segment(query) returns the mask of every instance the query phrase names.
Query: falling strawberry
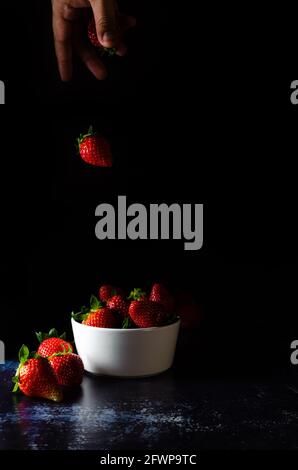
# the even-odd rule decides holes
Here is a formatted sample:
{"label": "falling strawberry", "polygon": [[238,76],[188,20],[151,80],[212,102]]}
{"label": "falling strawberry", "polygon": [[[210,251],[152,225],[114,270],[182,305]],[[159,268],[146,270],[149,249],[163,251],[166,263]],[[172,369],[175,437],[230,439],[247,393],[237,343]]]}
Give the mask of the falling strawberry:
{"label": "falling strawberry", "polygon": [[86,135],[81,134],[77,141],[79,152],[83,160],[87,163],[95,166],[106,167],[112,167],[113,162],[110,145],[108,141],[101,135],[98,135],[93,129],[91,125]]}
{"label": "falling strawberry", "polygon": [[39,347],[37,351],[37,354],[43,357],[48,357],[56,353],[69,352],[73,352],[72,344],[65,340],[65,332],[63,335],[59,336],[56,329],[51,329],[49,333],[36,333],[37,338],[40,343]]}
{"label": "falling strawberry", "polygon": [[141,328],[155,327],[160,326],[163,324],[166,318],[166,313],[163,306],[157,303],[150,300],[135,300],[130,303],[129,309],[129,314],[131,318],[136,325]]}
{"label": "falling strawberry", "polygon": [[166,311],[166,312],[171,313],[174,311],[175,301],[174,302],[174,297],[172,295],[164,285],[157,283],[155,283],[152,288],[149,299],[152,301],[157,302],[162,305]]}
{"label": "falling strawberry", "polygon": [[84,366],[82,361],[80,357],[76,354],[72,353],[57,353],[49,357],[49,361],[55,373],[58,382],[60,386],[69,388],[77,386],[81,384],[83,377],[84,370]]}
{"label": "falling strawberry", "polygon": [[48,359],[41,357],[34,357],[30,358],[29,348],[23,344],[19,352],[19,359],[20,363],[13,381],[15,385],[13,391],[15,392],[19,389],[27,396],[44,398],[58,402],[62,401],[63,397],[62,391],[60,386],[48,360]]}
{"label": "falling strawberry", "polygon": [[107,302],[112,296],[117,295],[123,295],[124,297],[124,290],[120,288],[107,284],[106,285],[102,285],[99,290],[99,299],[103,302]]}
{"label": "falling strawberry", "polygon": [[107,307],[112,310],[118,312],[122,319],[123,319],[128,316],[129,303],[124,296],[120,295],[115,295],[109,299],[107,303]]}
{"label": "falling strawberry", "polygon": [[98,40],[94,18],[92,18],[89,23],[88,26],[88,37],[90,41],[93,46],[99,49],[102,54],[106,54],[110,56],[112,56],[116,54],[116,49],[114,48],[106,48],[102,46]]}

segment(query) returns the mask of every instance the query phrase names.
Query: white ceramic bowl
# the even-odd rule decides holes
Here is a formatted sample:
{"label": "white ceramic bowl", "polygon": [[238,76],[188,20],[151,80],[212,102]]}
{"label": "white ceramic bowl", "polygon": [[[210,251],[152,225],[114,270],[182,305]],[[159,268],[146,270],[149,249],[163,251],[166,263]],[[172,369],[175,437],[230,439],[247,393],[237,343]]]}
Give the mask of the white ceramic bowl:
{"label": "white ceramic bowl", "polygon": [[158,374],[170,368],[173,362],[178,334],[180,325],[180,319],[172,324],[161,327],[133,329],[116,329],[92,327],[79,323],[72,319],[72,326],[76,348],[84,364],[85,370],[96,375],[105,375],[127,377],[136,377],[153,375]]}

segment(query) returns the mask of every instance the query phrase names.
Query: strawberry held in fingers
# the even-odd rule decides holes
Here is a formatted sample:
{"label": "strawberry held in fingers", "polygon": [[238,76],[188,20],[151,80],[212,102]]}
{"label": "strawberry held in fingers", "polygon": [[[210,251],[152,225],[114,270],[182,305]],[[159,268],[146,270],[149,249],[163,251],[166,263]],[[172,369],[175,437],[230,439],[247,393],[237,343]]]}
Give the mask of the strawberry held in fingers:
{"label": "strawberry held in fingers", "polygon": [[113,163],[113,159],[109,142],[101,135],[98,135],[93,129],[91,125],[86,135],[81,134],[77,140],[78,148],[81,158],[87,163],[95,166],[106,167],[111,167]]}
{"label": "strawberry held in fingers", "polygon": [[43,357],[47,357],[52,355],[56,353],[69,352],[73,352],[72,344],[65,340],[65,332],[63,335],[59,336],[56,329],[52,329],[49,333],[41,333],[43,332],[36,333],[37,338],[40,343],[39,347],[37,351],[37,354]]}
{"label": "strawberry held in fingers", "polygon": [[91,18],[88,25],[88,37],[93,46],[96,47],[101,48],[102,46],[99,41],[97,35],[96,29],[96,25],[94,19],[95,18]]}
{"label": "strawberry held in fingers", "polygon": [[166,319],[166,313],[163,306],[154,301],[148,300],[135,300],[130,303],[129,309],[129,315],[135,324],[136,325],[141,328],[157,327],[162,325]]}
{"label": "strawberry held in fingers", "polygon": [[48,360],[48,359],[41,357],[36,357],[30,358],[29,350],[24,344],[19,353],[19,357],[20,363],[13,381],[15,383],[13,391],[16,392],[19,388],[26,396],[44,398],[58,402],[62,401],[63,397],[62,391],[60,386]]}
{"label": "strawberry held in fingers", "polygon": [[52,368],[55,373],[58,382],[60,386],[69,388],[77,386],[81,384],[83,378],[84,368],[83,363],[81,359],[77,354],[69,353],[58,353],[48,358]]}
{"label": "strawberry held in fingers", "polygon": [[152,301],[157,302],[162,305],[163,305],[164,309],[169,313],[173,312],[175,304],[173,296],[163,284],[155,283],[152,288],[149,299]]}
{"label": "strawberry held in fingers", "polygon": [[101,45],[101,44],[98,39],[96,29],[94,18],[93,18],[89,21],[88,28],[88,37],[92,45],[100,50],[101,53],[106,54],[110,56],[112,56],[116,54],[116,49],[114,48],[107,48]]}

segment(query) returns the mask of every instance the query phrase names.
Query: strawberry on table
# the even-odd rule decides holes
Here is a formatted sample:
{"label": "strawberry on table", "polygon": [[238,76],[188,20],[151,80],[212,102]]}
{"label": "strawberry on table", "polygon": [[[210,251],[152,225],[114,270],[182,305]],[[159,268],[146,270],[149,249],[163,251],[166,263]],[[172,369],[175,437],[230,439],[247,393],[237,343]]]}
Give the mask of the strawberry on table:
{"label": "strawberry on table", "polygon": [[152,301],[157,302],[162,305],[166,311],[166,312],[171,313],[175,310],[174,309],[175,303],[174,298],[167,288],[162,284],[158,283],[155,283],[152,288],[151,291],[149,299]]}
{"label": "strawberry on table", "polygon": [[58,382],[60,386],[69,388],[77,386],[81,384],[83,377],[84,370],[84,366],[82,361],[80,357],[76,354],[72,353],[57,353],[49,357],[50,364],[55,373]]}
{"label": "strawberry on table", "polygon": [[111,167],[113,163],[113,159],[109,142],[102,136],[93,131],[93,127],[90,126],[87,134],[81,134],[77,141],[78,148],[81,158],[87,163],[95,166],[106,167]]}
{"label": "strawberry on table", "polygon": [[39,340],[40,344],[37,351],[37,354],[43,357],[47,357],[52,355],[56,353],[69,352],[73,352],[73,348],[70,342],[65,340],[65,332],[60,337],[56,329],[51,329],[49,333],[44,333],[40,332],[36,333],[37,339]]}
{"label": "strawberry on table", "polygon": [[166,319],[166,312],[161,304],[150,300],[133,300],[129,307],[129,315],[134,323],[136,325],[141,328],[157,327],[162,325]]}
{"label": "strawberry on table", "polygon": [[30,358],[29,348],[23,344],[19,352],[19,359],[20,363],[13,381],[15,385],[13,391],[16,392],[19,388],[26,396],[44,398],[58,402],[62,401],[63,397],[62,391],[55,374],[47,358],[39,357],[34,357]]}

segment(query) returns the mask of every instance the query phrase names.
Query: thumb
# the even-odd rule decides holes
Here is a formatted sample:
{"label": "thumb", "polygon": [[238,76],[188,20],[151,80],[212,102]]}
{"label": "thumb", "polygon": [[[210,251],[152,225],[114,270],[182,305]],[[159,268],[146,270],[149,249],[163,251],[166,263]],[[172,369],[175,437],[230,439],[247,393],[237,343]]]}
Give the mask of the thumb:
{"label": "thumb", "polygon": [[103,47],[110,48],[115,47],[117,41],[117,37],[118,29],[117,31],[116,10],[116,4],[114,0],[89,0],[93,13],[96,26],[97,36],[99,41]]}

